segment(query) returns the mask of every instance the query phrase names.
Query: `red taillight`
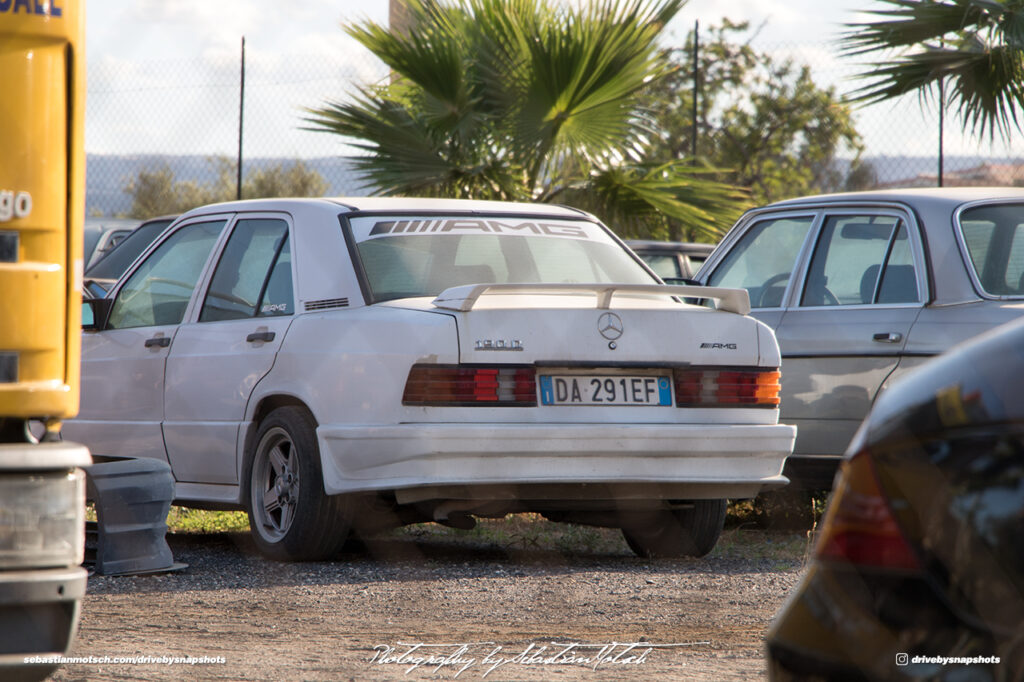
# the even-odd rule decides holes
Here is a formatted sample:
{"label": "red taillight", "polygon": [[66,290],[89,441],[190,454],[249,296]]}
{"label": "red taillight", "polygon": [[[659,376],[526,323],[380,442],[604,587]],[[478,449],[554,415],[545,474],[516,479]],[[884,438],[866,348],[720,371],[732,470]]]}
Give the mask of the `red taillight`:
{"label": "red taillight", "polygon": [[815,550],[816,556],[823,561],[841,561],[856,565],[919,570],[920,565],[898,524],[878,483],[870,453],[863,451],[843,463]]}
{"label": "red taillight", "polygon": [[536,391],[535,370],[531,367],[473,367],[442,365],[415,365],[410,369],[403,397],[403,405],[482,406],[536,406]]}
{"label": "red taillight", "polygon": [[780,389],[780,372],[776,370],[748,369],[731,369],[727,370],[690,368],[678,369],[674,372],[676,403],[678,407],[720,407],[725,406],[778,408]]}

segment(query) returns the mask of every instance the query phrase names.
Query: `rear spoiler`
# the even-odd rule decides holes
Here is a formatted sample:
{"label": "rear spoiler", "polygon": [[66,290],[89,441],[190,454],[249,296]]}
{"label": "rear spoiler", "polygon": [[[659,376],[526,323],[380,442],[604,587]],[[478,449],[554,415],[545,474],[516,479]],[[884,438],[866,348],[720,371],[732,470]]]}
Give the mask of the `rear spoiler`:
{"label": "rear spoiler", "polygon": [[717,309],[743,315],[751,311],[748,290],[742,289],[686,285],[632,284],[549,283],[527,284],[509,283],[505,284],[487,283],[465,285],[448,288],[439,294],[431,303],[436,307],[463,312],[472,310],[478,299],[485,294],[537,295],[554,294],[594,293],[597,299],[596,309],[609,309],[613,295],[617,293],[632,294],[650,294],[715,300]]}

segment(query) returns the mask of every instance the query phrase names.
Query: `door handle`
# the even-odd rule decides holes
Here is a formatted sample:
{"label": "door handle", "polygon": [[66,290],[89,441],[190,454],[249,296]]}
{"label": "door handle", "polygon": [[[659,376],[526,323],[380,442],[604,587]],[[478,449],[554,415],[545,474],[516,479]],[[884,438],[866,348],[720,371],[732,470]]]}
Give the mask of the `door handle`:
{"label": "door handle", "polygon": [[168,347],[171,342],[171,338],[166,336],[156,336],[146,340],[144,343],[144,347]]}
{"label": "door handle", "polygon": [[269,342],[274,340],[275,336],[275,332],[271,331],[259,331],[248,334],[246,338],[247,342],[254,342],[258,341]]}
{"label": "door handle", "polygon": [[884,343],[899,343],[902,339],[902,334],[895,332],[889,332],[887,333],[877,333],[873,335],[873,340]]}

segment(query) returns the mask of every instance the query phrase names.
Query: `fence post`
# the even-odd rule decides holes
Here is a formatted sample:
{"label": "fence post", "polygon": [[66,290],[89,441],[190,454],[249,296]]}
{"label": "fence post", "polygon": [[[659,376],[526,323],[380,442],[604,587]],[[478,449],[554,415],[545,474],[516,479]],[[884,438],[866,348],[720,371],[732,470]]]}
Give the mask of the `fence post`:
{"label": "fence post", "polygon": [[242,199],[243,156],[243,133],[244,111],[245,81],[245,39],[243,34],[241,41],[240,82],[239,118],[238,129],[237,172],[236,185],[236,199]]}
{"label": "fence post", "polygon": [[944,81],[940,78],[938,82],[939,92],[938,101],[939,99],[938,138],[938,154],[937,187],[943,187],[944,181],[944,111],[945,107],[944,94]]}

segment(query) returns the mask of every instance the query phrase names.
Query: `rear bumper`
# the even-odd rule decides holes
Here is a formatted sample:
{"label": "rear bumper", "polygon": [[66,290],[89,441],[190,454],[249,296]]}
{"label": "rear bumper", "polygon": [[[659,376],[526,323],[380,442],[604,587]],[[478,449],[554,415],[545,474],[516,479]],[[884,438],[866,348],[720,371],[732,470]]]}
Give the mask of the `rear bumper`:
{"label": "rear bumper", "polygon": [[544,424],[405,424],[379,427],[336,425],[322,425],[318,430],[326,491],[330,494],[445,486],[533,486],[539,489],[549,484],[659,484],[676,496],[691,498],[753,497],[763,489],[785,485],[782,469],[795,441],[795,427],[784,425]]}

